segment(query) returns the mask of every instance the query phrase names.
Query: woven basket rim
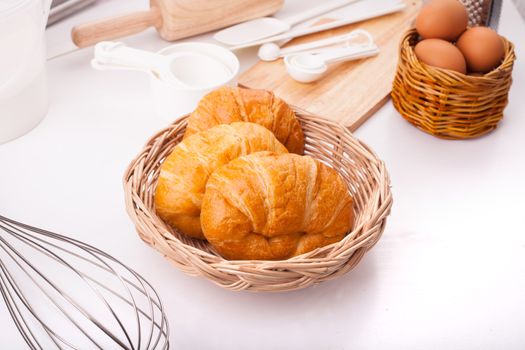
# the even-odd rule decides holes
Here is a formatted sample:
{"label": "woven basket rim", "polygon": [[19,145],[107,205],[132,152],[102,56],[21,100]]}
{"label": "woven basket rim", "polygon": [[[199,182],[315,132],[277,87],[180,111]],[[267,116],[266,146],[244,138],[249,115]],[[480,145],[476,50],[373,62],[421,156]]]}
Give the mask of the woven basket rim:
{"label": "woven basket rim", "polygon": [[[138,226],[136,210],[139,210],[147,214],[156,221],[155,224],[161,227],[163,232],[158,232],[166,242],[170,241],[172,250],[183,250],[197,256],[209,267],[213,269],[231,269],[234,274],[242,273],[244,268],[252,272],[254,268],[263,275],[264,271],[275,273],[281,269],[288,269],[301,266],[317,267],[322,270],[322,265],[333,261],[334,255],[341,254],[348,250],[348,260],[362,247],[369,249],[376,243],[383,231],[393,201],[390,189],[390,180],[384,163],[371,148],[353,136],[351,132],[341,124],[318,117],[292,106],[302,124],[303,120],[334,128],[343,132],[360,151],[360,155],[364,161],[377,167],[376,183],[368,186],[374,187],[374,195],[381,199],[380,204],[374,211],[373,219],[378,222],[362,222],[351,230],[341,241],[322,247],[310,252],[283,260],[228,260],[219,255],[203,250],[192,240],[185,242],[171,233],[172,229],[157,216],[153,206],[149,207],[132,189],[132,178],[137,167],[142,165],[145,158],[159,140],[166,141],[166,135],[173,131],[173,126],[184,124],[188,116],[184,116],[151,136],[142,151],[130,164],[126,170],[123,180],[127,209],[142,239],[145,240]],[[354,232],[366,232],[366,225],[372,226],[377,225],[380,232],[374,243],[369,242],[370,237],[352,236]],[[190,271],[184,271],[190,274],[201,274],[209,277],[208,273]],[[323,275],[316,279],[321,280],[330,278]],[[277,290],[298,289],[297,285],[293,288],[282,288]],[[170,260],[170,255],[160,252]],[[178,130],[174,135],[178,135],[182,132]],[[140,169],[139,177],[144,175]],[[256,290],[265,290],[259,286]],[[145,242],[151,245],[156,245],[149,242]],[[352,247],[354,241],[358,242]],[[156,148],[153,152],[159,152]]]}
{"label": "woven basket rim", "polygon": [[445,76],[452,80],[459,80],[463,83],[469,83],[476,84],[483,80],[489,82],[493,79],[499,77],[501,69],[501,67],[506,66],[515,61],[515,47],[513,43],[503,36],[499,35],[503,41],[505,46],[505,56],[500,65],[489,72],[482,75],[471,75],[428,65],[420,61],[416,56],[414,50],[414,45],[410,42],[419,36],[415,28],[409,28],[402,37],[400,48],[400,58],[401,56],[401,52],[406,51],[406,53],[409,57],[414,59],[414,65],[422,71],[427,73],[430,76],[438,77]]}

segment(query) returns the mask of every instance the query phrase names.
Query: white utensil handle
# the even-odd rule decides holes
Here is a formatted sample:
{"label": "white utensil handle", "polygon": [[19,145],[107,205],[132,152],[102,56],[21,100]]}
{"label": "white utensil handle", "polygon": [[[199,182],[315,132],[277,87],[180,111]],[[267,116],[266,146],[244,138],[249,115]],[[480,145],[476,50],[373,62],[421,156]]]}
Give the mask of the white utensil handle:
{"label": "white utensil handle", "polygon": [[281,56],[288,55],[288,54],[306,51],[313,49],[344,42],[347,42],[362,35],[368,38],[367,44],[373,44],[373,39],[370,33],[362,29],[358,29],[342,35],[341,35],[311,42],[303,44],[296,45],[285,48],[281,50]]}
{"label": "white utensil handle", "polygon": [[315,33],[362,21],[381,16],[400,11],[406,8],[406,3],[399,3],[391,7],[384,8],[378,11],[374,11],[363,13],[358,13],[351,17],[311,27],[292,30],[285,33],[249,43],[232,47],[230,47],[230,50],[236,50],[253,46],[261,45],[265,43],[274,42],[306,35]]}
{"label": "white utensil handle", "polygon": [[355,47],[343,48],[337,51],[325,54],[320,55],[322,60],[324,60],[326,64],[337,62],[346,61],[368,57],[376,55],[379,53],[379,48],[375,45],[371,45],[365,48]]}
{"label": "white utensil handle", "polygon": [[111,69],[121,69],[147,71],[156,70],[161,72],[165,69],[166,65],[165,57],[159,55],[155,53],[127,47],[122,42],[116,42],[104,41],[95,45],[94,54],[94,58],[91,63],[93,67],[100,70]]}
{"label": "white utensil handle", "polygon": [[299,23],[317,16],[331,11],[340,7],[350,4],[360,0],[334,0],[312,8],[295,15],[287,17],[281,20],[292,26]]}
{"label": "white utensil handle", "polygon": [[348,33],[343,35],[329,38],[298,45],[287,47],[281,50],[281,56],[287,55],[293,53],[305,51],[330,45],[347,41],[352,38],[352,33]]}

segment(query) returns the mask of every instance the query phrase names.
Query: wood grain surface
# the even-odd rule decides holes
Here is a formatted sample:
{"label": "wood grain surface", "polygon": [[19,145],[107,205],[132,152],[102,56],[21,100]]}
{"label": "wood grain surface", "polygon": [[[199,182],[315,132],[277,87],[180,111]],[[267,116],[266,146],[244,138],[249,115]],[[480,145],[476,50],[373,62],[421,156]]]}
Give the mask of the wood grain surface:
{"label": "wood grain surface", "polygon": [[152,26],[156,28],[163,39],[171,41],[214,30],[259,17],[272,14],[279,10],[283,4],[283,0],[216,0],[212,1],[206,0],[150,0],[150,9],[142,11],[94,21],[73,27],[71,35],[73,41],[79,48],[93,45],[100,41],[115,39],[140,32]]}
{"label": "wood grain surface", "polygon": [[331,65],[326,75],[320,80],[314,83],[306,84],[296,82],[287,75],[282,59],[272,62],[258,62],[239,77],[239,85],[246,87],[271,90],[289,103],[308,112],[330,120],[339,122],[354,131],[388,100],[391,89],[397,63],[399,43],[403,33],[411,26],[421,5],[422,0],[406,0],[407,8],[401,12],[296,39],[287,44],[293,45],[336,35],[340,35],[359,28],[367,30],[372,34],[381,51],[378,56],[358,61],[340,63]]}

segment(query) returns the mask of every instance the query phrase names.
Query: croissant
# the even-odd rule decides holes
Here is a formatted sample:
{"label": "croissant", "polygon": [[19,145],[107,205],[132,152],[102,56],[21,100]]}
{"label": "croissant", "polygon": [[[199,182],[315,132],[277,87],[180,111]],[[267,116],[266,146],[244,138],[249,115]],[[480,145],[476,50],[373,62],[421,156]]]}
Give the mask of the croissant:
{"label": "croissant", "polygon": [[238,158],[218,169],[213,173],[208,181],[202,205],[201,224],[205,237],[223,257],[233,260],[277,260],[289,258],[341,240],[352,229],[354,217],[352,205],[352,199],[342,178],[336,171],[310,157],[291,154],[276,154],[268,152],[259,152]]}
{"label": "croissant", "polygon": [[213,91],[202,98],[196,109],[189,117],[185,137],[219,124],[228,124],[238,121],[253,122],[261,125],[272,131],[278,140],[292,153],[303,154],[304,148],[304,136],[300,125],[292,109],[282,100],[269,91],[227,87],[223,87]]}
{"label": "croissant", "polygon": [[201,228],[200,221],[201,202],[209,175],[217,168],[240,156],[259,151],[272,151],[278,153],[287,153],[286,148],[276,139],[272,133],[262,126],[253,123],[237,122],[230,125],[220,125],[194,135],[184,140],[176,146],[172,152],[161,165],[156,191],[155,200],[156,212],[166,223],[187,235],[196,238],[204,239]]}

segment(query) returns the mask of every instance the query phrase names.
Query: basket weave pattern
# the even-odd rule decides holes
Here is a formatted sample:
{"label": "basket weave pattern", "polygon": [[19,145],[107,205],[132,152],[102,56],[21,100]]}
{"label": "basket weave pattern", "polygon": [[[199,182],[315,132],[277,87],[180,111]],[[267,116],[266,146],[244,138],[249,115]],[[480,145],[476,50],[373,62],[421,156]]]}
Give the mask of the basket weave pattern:
{"label": "basket weave pattern", "polygon": [[503,111],[508,101],[508,94],[512,81],[512,70],[515,57],[513,44],[504,38],[505,57],[501,65],[492,71],[482,76],[472,76],[429,66],[419,62],[412,47],[417,43],[418,34],[413,28],[406,33],[401,43],[397,72],[393,83],[392,100],[395,107],[405,119],[423,131],[445,139],[464,139],[477,137],[485,134],[495,129],[503,116]]}
{"label": "basket weave pattern", "polygon": [[154,196],[161,163],[182,139],[187,123],[186,117],[182,118],[152,137],[141,152],[128,168],[124,178],[124,185],[127,211],[135,224],[141,239],[160,252],[169,260],[187,274],[206,277],[215,283],[230,290],[271,291],[280,291],[300,289],[342,275],[357,265],[363,256],[379,239],[384,229],[392,203],[389,179],[384,163],[364,144],[353,137],[347,129],[340,125],[320,118],[296,111],[305,133],[306,143],[305,153],[336,169],[343,177],[354,199],[355,222],[354,229],[341,241],[287,260],[277,261],[228,261],[221,257],[207,242],[190,238],[177,232],[169,227],[156,215],[154,207]]}

